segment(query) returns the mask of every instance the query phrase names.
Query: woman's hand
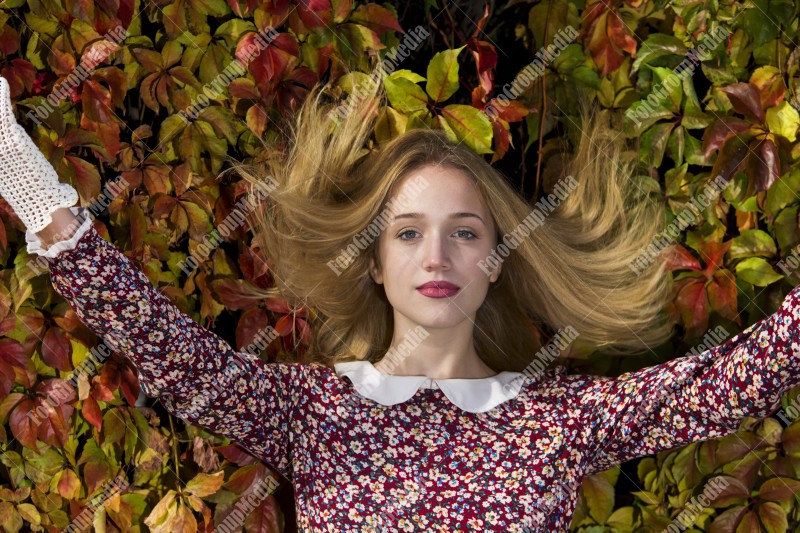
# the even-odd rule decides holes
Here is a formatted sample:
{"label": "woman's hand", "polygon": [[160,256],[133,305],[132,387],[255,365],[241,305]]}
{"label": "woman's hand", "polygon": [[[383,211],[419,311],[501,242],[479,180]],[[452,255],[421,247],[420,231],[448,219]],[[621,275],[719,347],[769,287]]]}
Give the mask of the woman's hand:
{"label": "woman's hand", "polygon": [[78,193],[70,184],[60,183],[55,170],[22,127],[16,122],[10,97],[10,88],[6,79],[0,75],[0,194],[8,203],[27,229],[37,233],[53,223],[52,215],[56,210],[73,206],[78,200]]}

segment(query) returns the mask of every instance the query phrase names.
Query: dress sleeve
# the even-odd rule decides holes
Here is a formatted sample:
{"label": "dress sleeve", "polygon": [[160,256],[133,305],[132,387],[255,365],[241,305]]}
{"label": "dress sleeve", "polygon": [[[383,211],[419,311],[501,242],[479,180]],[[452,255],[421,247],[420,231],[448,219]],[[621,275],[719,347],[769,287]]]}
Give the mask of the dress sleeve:
{"label": "dress sleeve", "polygon": [[66,299],[84,324],[104,340],[110,349],[128,358],[135,366],[142,390],[147,396],[159,398],[169,412],[187,422],[204,427],[237,443],[291,479],[290,432],[295,411],[308,373],[306,365],[295,363],[266,363],[254,355],[236,351],[220,337],[200,326],[165,297],[131,261],[114,246],[102,238],[92,225],[78,240],[73,249],[64,249],[48,260],[52,284],[56,292]]}
{"label": "dress sleeve", "polygon": [[582,403],[586,411],[587,442],[589,446],[587,476],[632,459],[733,433],[738,430],[744,417],[765,418],[779,409],[782,395],[800,383],[800,344],[797,339],[800,322],[800,285],[791,290],[775,313],[758,321],[725,342],[696,355],[683,357],[614,378],[594,376],[584,391]]}

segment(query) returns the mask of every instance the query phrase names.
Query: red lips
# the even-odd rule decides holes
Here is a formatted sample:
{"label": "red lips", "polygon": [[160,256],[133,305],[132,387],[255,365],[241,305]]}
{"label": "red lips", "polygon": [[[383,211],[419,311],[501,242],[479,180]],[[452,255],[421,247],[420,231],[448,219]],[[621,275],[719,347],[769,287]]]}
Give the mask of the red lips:
{"label": "red lips", "polygon": [[454,290],[458,290],[459,288],[458,286],[446,281],[443,280],[439,281],[433,281],[427,282],[416,289],[433,288],[447,289]]}
{"label": "red lips", "polygon": [[432,281],[428,282],[416,288],[420,293],[428,297],[437,298],[453,297],[460,289],[458,286],[446,281],[442,280],[440,281]]}

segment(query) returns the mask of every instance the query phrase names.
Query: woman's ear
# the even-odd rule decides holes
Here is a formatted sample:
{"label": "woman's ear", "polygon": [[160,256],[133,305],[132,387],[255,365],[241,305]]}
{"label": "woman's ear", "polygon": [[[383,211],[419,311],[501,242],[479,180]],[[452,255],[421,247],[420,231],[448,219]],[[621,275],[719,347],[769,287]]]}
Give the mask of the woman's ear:
{"label": "woman's ear", "polygon": [[370,274],[373,280],[378,284],[382,284],[382,275],[379,267],[377,267],[375,263],[374,258],[370,257],[369,262],[369,268]]}
{"label": "woman's ear", "polygon": [[500,261],[492,272],[489,277],[490,282],[493,283],[497,281],[498,280],[502,270],[502,261]]}

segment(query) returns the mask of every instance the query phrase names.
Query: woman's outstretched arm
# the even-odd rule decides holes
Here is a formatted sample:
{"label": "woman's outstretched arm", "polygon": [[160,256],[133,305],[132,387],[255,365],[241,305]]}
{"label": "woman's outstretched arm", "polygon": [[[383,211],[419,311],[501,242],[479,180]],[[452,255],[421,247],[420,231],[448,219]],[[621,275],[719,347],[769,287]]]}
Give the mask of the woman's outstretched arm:
{"label": "woman's outstretched arm", "polygon": [[299,364],[266,363],[254,355],[235,351],[227,342],[199,325],[164,296],[129,259],[91,227],[79,239],[75,248],[64,250],[49,260],[51,279],[56,292],[66,299],[84,324],[101,337],[109,347],[133,362],[143,391],[150,397],[158,397],[173,415],[229,438],[291,479],[290,432],[298,401],[307,379],[307,367]]}
{"label": "woman's outstretched arm", "polygon": [[86,208],[70,207],[78,201],[76,189],[59,181],[54,169],[14,118],[7,81],[0,76],[0,194],[9,204],[28,230],[26,234],[29,249],[46,258],[55,290],[68,301],[80,319],[114,351],[128,358],[135,365],[142,389],[148,396],[160,398],[168,411],[184,420],[207,428],[236,442],[286,476],[291,478],[290,431],[307,378],[308,368],[299,364],[267,364],[254,355],[237,352],[221,338],[197,324],[164,296],[128,258],[96,232]]}
{"label": "woman's outstretched arm", "polygon": [[776,312],[755,323],[722,344],[694,356],[681,357],[659,365],[623,374],[616,378],[594,377],[585,389],[582,400],[586,414],[587,440],[591,445],[588,474],[598,472],[631,459],[730,434],[738,430],[744,417],[765,418],[779,409],[781,396],[800,383],[800,341],[797,336],[800,325],[800,285],[789,292]]}

